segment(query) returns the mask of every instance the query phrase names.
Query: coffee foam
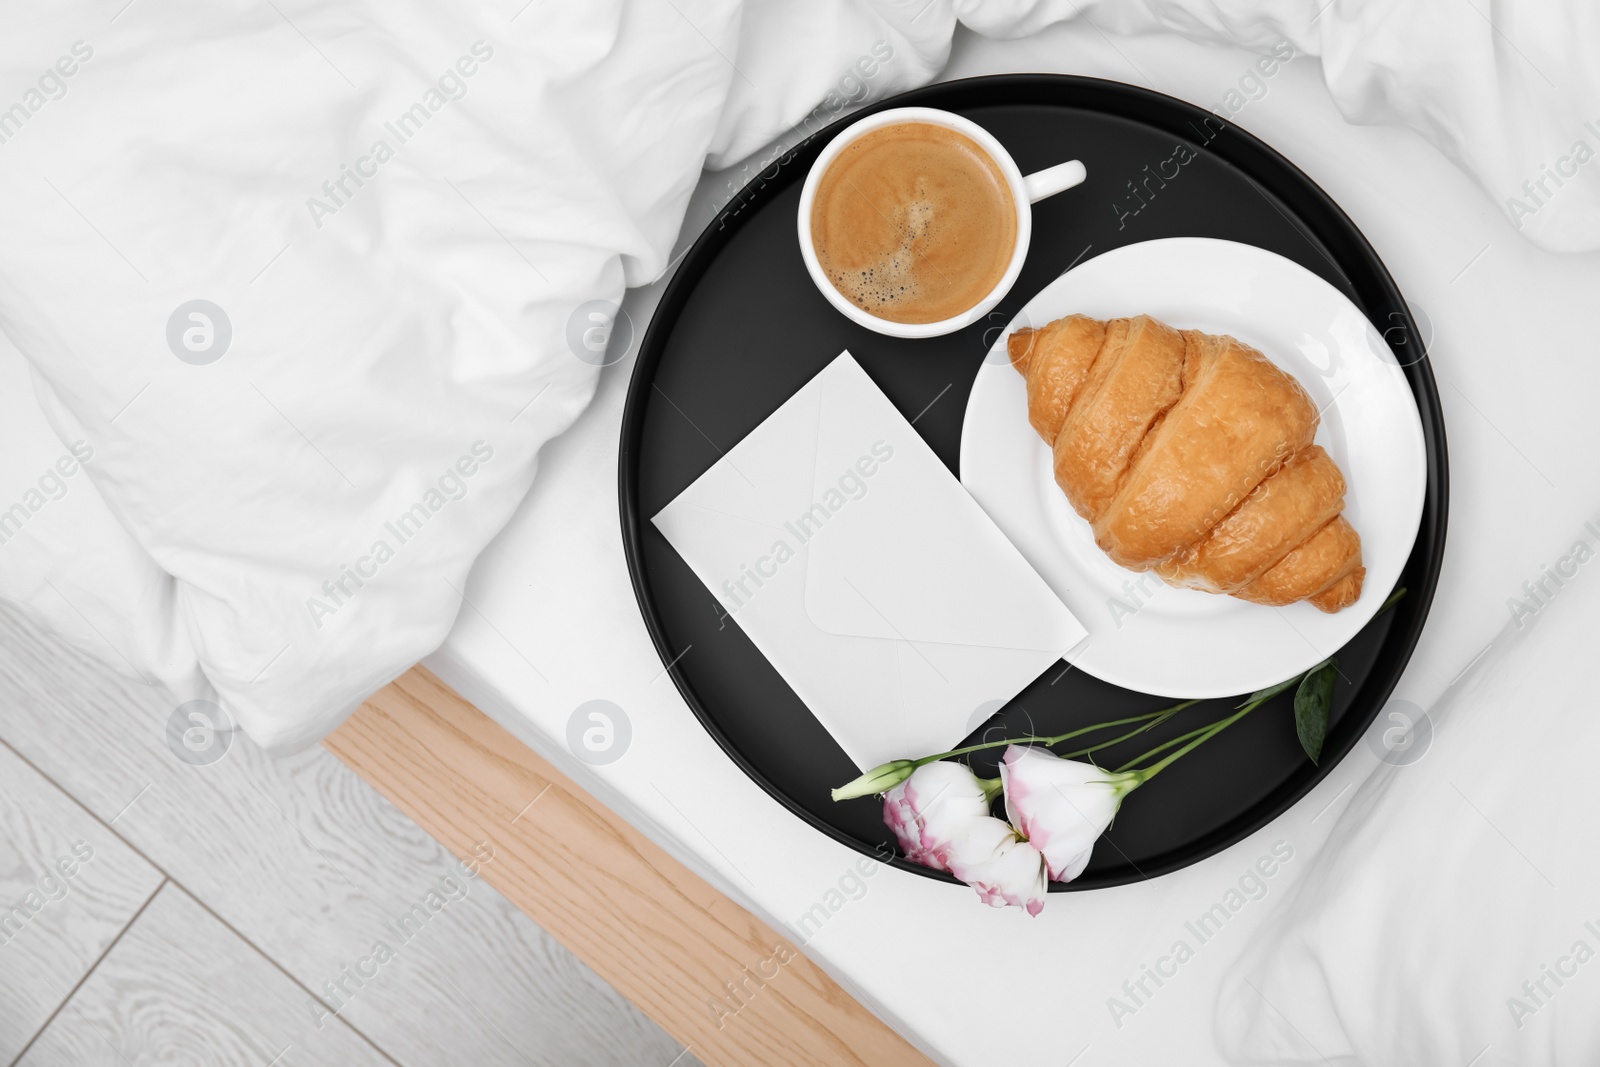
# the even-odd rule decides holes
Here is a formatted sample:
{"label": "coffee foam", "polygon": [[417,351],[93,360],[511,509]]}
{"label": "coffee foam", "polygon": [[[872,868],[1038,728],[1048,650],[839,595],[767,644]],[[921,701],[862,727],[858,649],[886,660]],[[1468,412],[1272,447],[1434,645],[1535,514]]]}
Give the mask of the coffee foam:
{"label": "coffee foam", "polygon": [[1016,244],[1016,208],[1000,166],[978,145],[957,131],[927,123],[904,123],[870,132],[843,150],[820,179],[812,213],[813,243],[825,274],[844,297],[870,314],[893,321],[913,323],[937,321],[957,315],[976,305],[1003,278]]}
{"label": "coffee foam", "polygon": [[915,241],[932,239],[935,223],[934,204],[925,197],[903,205],[906,220],[897,227],[901,231],[899,243],[893,250],[883,253],[872,266],[853,272],[838,269],[829,275],[836,287],[854,304],[881,317],[884,309],[895,303],[908,304],[916,302],[922,295],[915,266]]}

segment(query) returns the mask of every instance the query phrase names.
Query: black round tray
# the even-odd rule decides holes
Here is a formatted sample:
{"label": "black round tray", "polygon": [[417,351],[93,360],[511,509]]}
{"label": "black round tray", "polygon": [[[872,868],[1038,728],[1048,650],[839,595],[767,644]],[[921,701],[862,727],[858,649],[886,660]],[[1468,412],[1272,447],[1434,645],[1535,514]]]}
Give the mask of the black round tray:
{"label": "black round tray", "polygon": [[[836,840],[934,878],[953,880],[901,858],[874,798],[834,804],[828,790],[857,776],[856,767],[648,520],[846,347],[956,474],[966,397],[996,333],[1035,292],[1072,265],[1126,244],[1173,236],[1214,237],[1252,244],[1295,260],[1340,289],[1362,309],[1394,348],[1415,394],[1427,442],[1428,486],[1420,532],[1400,582],[1409,593],[1338,652],[1341,676],[1320,766],[1311,764],[1299,747],[1287,696],[1257,711],[1132,796],[1078,880],[1055,890],[1106,887],[1166,873],[1209,856],[1259,829],[1300,799],[1348,753],[1388,699],[1419,638],[1437,582],[1445,540],[1447,473],[1444,425],[1434,380],[1408,307],[1377,255],[1353,223],[1313,181],[1262,141],[1187,103],[1139,88],[1096,79],[1048,75],[1008,75],[942,83],[881,102],[815,134],[752,181],[697,240],[666,290],[640,349],[622,424],[619,470],[621,516],[629,572],[651,637],[687,703],[731,758],[786,808]],[[987,321],[943,338],[894,340],[856,326],[830,307],[806,274],[795,233],[801,181],[822,147],[849,122],[881,108],[915,105],[953,110],[985,126],[1012,152],[1024,174],[1075,156],[1090,174],[1083,186],[1035,206],[1033,242],[1020,280]],[[1121,689],[1057,664],[973,733],[991,739],[1064,730],[1169,705],[1171,701]],[[1197,724],[1212,721],[1238,700],[1209,701],[1102,757],[1111,766]],[[991,777],[998,748],[973,763]],[[1180,144],[1195,152],[1187,162],[1171,163]]]}

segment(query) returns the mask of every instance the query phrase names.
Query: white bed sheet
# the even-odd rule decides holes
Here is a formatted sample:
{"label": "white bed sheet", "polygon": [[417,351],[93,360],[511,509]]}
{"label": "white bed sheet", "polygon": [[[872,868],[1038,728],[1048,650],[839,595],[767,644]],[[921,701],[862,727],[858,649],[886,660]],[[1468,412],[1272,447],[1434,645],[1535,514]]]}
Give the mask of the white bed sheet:
{"label": "white bed sheet", "polygon": [[[1359,784],[1379,763],[1363,743],[1308,798],[1263,831],[1206,862],[1144,884],[1053,898],[1039,919],[978,907],[968,891],[885,868],[866,881],[858,900],[841,895],[859,856],[804,826],[744,777],[702,730],[659,667],[624,572],[614,494],[616,439],[631,355],[604,374],[595,403],[546,453],[543,478],[473,572],[468,592],[478,610],[464,615],[428,666],[672,851],[790,936],[855,994],[937,1060],[950,1063],[1210,1064],[1228,1061],[1214,1031],[1219,989],[1256,931],[1307,870]],[[1313,175],[1364,229],[1433,333],[1433,357],[1447,415],[1453,471],[1450,544],[1431,622],[1397,696],[1425,707],[1504,624],[1510,597],[1600,499],[1600,479],[1588,451],[1567,447],[1585,429],[1600,370],[1586,355],[1589,295],[1600,282],[1600,256],[1560,257],[1529,247],[1465,176],[1413,133],[1348,125],[1337,112],[1313,62],[1289,63],[1238,119]],[[1251,68],[1254,56],[1166,37],[1111,40],[1081,22],[1009,44],[961,36],[946,77],[1053,68],[1135,81],[1160,71],[1154,87],[1208,106]],[[586,767],[567,749],[567,720],[580,705],[599,698],[615,703],[631,720],[632,747],[614,764]],[[691,203],[687,241],[744,179],[737,173],[707,175]],[[1229,895],[1238,888],[1248,901],[1203,945],[1187,926]],[[1183,938],[1195,951],[1162,986],[1145,976]],[[642,327],[660,296],[660,284],[629,292],[626,308]],[[815,905],[841,902],[819,926],[799,924]],[[1273,872],[1260,893],[1249,876],[1264,859]]]}

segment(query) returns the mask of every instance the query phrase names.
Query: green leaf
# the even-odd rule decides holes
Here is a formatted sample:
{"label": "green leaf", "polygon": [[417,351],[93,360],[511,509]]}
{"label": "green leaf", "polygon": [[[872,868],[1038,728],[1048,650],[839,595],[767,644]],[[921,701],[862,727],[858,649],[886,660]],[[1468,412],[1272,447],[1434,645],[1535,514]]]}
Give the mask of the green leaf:
{"label": "green leaf", "polygon": [[1314,764],[1319,761],[1327,730],[1337,669],[1335,661],[1329,660],[1306,674],[1295,695],[1294,706],[1296,728],[1301,745]]}

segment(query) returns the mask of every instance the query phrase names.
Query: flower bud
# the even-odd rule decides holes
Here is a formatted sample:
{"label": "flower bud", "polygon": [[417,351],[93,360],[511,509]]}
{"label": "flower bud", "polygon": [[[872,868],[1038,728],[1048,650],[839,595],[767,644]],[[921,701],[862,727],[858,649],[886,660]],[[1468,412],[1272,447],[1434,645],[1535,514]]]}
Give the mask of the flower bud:
{"label": "flower bud", "polygon": [[838,801],[870,795],[885,793],[911,776],[916,767],[914,761],[901,759],[888,762],[872,769],[843,786],[831,791],[832,800]]}

